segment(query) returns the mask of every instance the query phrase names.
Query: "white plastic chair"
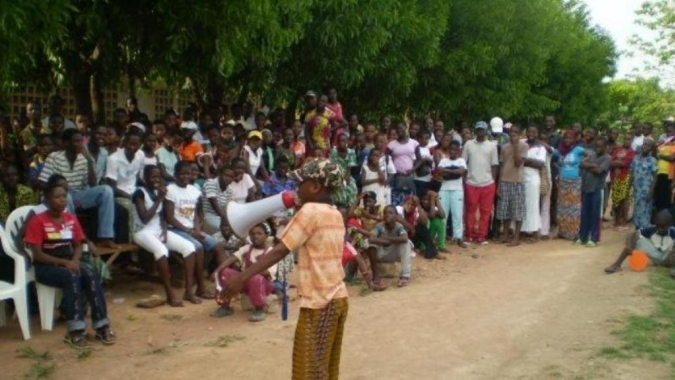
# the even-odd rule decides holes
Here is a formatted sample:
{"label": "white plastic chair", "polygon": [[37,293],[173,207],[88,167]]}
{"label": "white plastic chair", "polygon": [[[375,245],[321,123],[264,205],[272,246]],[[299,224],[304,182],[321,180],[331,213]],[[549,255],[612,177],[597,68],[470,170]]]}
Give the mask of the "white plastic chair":
{"label": "white plastic chair", "polygon": [[[42,330],[52,331],[54,322],[54,311],[60,300],[62,293],[60,289],[41,284],[35,280],[33,265],[27,274],[28,282],[35,281],[37,293],[40,314],[41,326]],[[10,244],[16,253],[19,251],[18,239],[22,238],[19,234],[27,216],[33,208],[33,206],[23,206],[11,212],[6,222],[6,234]],[[26,249],[26,253],[30,256],[31,254],[30,250]]]}
{"label": "white plastic chair", "polygon": [[0,228],[0,239],[2,242],[3,249],[8,256],[14,260],[14,271],[15,275],[13,284],[8,282],[0,281],[0,327],[5,326],[7,317],[6,312],[5,301],[9,299],[13,300],[23,335],[25,341],[31,339],[30,328],[30,323],[28,311],[27,281],[26,262],[24,257],[16,252],[9,243],[9,239],[4,229]]}

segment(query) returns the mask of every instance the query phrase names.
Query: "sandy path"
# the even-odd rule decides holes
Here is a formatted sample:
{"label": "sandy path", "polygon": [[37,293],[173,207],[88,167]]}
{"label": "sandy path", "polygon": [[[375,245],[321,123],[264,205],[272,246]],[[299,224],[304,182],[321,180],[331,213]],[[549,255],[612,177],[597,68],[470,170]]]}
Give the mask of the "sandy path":
{"label": "sandy path", "polygon": [[[646,311],[652,306],[642,287],[647,281],[647,275],[627,271],[611,276],[604,275],[601,270],[610,263],[620,249],[623,237],[608,231],[602,246],[596,249],[576,248],[567,242],[553,241],[507,249],[503,246],[474,247],[460,255],[451,255],[449,261],[429,263],[417,260],[416,279],[409,287],[359,297],[359,287],[353,287],[347,331],[343,347],[342,379],[387,379],[668,379],[671,368],[654,362],[632,361],[628,363],[609,361],[596,357],[600,347],[616,343],[610,332],[619,326],[619,319],[627,313]],[[290,321],[284,323],[275,315],[256,325],[246,322],[246,313],[239,312],[232,320],[215,320],[207,316],[212,304],[175,309],[163,308],[146,311],[133,308],[133,302],[157,287],[147,283],[132,282],[112,289],[112,297],[126,297],[125,304],[110,304],[121,343],[111,348],[97,348],[91,357],[84,360],[75,359],[72,351],[59,342],[64,332],[62,324],[52,333],[40,332],[35,319],[32,347],[50,350],[59,366],[53,378],[58,379],[219,379],[289,379],[291,348],[297,310],[292,308]],[[14,352],[24,344],[18,340],[18,325],[0,331],[0,368],[4,368],[2,378],[20,377],[28,368],[30,361],[16,358]],[[214,347],[213,342],[220,336],[244,338],[223,347]],[[171,321],[160,316],[173,315],[183,319]]]}

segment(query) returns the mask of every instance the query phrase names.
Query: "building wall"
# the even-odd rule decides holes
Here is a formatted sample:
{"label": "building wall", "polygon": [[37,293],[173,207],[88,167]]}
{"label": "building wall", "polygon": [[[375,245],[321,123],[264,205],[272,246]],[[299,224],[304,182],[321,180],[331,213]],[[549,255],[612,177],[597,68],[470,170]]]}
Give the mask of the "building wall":
{"label": "building wall", "polygon": [[[71,88],[60,88],[48,93],[43,92],[34,86],[29,86],[21,90],[15,92],[6,99],[7,115],[11,117],[19,116],[22,110],[24,110],[27,103],[31,101],[36,100],[42,103],[44,116],[49,115],[48,105],[49,97],[55,94],[59,94],[64,100],[64,113],[67,118],[74,119],[76,111],[75,99]],[[163,118],[164,112],[168,109],[172,108],[179,113],[194,99],[179,96],[174,92],[167,89],[159,88],[144,91],[137,96],[139,108],[143,113],[147,114],[150,119]],[[103,92],[106,120],[111,120],[113,111],[117,108],[125,108],[125,104],[127,96],[125,92],[120,89],[110,89]]]}

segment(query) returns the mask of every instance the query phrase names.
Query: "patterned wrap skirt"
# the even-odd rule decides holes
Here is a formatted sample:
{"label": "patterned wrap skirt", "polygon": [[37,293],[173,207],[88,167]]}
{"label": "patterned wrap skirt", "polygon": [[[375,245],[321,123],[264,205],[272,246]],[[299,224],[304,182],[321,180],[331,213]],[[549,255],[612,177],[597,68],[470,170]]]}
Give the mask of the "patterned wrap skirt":
{"label": "patterned wrap skirt", "polygon": [[624,179],[616,178],[613,180],[611,194],[613,208],[620,204],[624,201],[630,200],[632,179],[632,177],[629,173]]}
{"label": "patterned wrap skirt", "polygon": [[558,193],[557,209],[558,227],[558,235],[562,238],[570,240],[576,239],[579,231],[581,207],[581,179],[569,179],[561,178]]}
{"label": "patterned wrap skirt", "polygon": [[324,309],[317,309],[301,308],[295,333],[293,353],[292,380],[337,380],[339,376],[339,371],[343,334],[348,311],[348,298],[340,298],[332,300]]}

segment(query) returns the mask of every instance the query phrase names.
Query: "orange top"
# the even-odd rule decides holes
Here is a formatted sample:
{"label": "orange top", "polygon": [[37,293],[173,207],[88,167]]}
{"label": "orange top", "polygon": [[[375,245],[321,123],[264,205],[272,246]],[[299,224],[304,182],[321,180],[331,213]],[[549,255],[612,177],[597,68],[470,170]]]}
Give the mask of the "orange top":
{"label": "orange top", "polygon": [[342,257],[344,245],[345,228],[342,216],[338,210],[333,206],[321,203],[306,203],[287,225],[281,240],[290,251],[299,251],[299,262],[298,266],[300,303],[300,308],[319,309],[325,308],[331,300],[349,297],[343,279],[345,275],[342,265]]}
{"label": "orange top", "polygon": [[182,142],[178,150],[182,160],[189,161],[193,162],[197,160],[197,157],[203,153],[203,146],[196,141],[192,141],[192,142],[186,145]]}

